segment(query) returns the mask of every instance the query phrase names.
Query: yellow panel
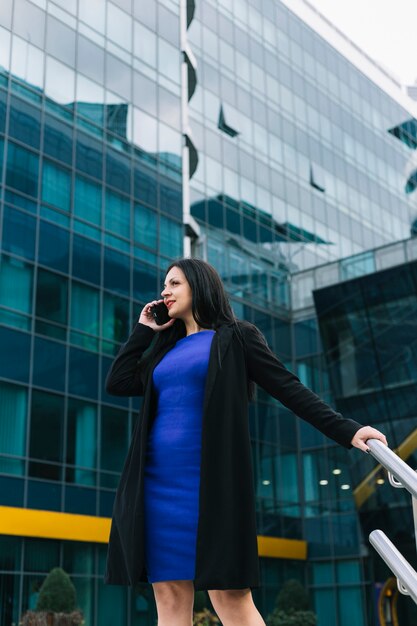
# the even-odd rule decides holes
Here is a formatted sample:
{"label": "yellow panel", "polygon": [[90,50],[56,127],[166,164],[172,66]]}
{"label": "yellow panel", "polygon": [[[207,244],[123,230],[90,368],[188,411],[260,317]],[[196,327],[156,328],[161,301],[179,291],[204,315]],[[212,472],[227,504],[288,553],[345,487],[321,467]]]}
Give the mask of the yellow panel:
{"label": "yellow panel", "polygon": [[[0,506],[0,534],[28,537],[33,537],[102,543],[108,543],[111,522],[110,518],[21,508]],[[258,552],[260,557],[281,558],[303,560],[307,559],[307,545],[306,541],[264,536],[258,536]]]}
{"label": "yellow panel", "polygon": [[58,512],[1,506],[0,507],[0,534],[55,539],[104,543],[108,543],[111,519],[100,517]]}
{"label": "yellow panel", "polygon": [[260,557],[280,558],[289,559],[306,560],[307,556],[307,542],[302,540],[287,539],[267,536],[258,536],[258,553]]}

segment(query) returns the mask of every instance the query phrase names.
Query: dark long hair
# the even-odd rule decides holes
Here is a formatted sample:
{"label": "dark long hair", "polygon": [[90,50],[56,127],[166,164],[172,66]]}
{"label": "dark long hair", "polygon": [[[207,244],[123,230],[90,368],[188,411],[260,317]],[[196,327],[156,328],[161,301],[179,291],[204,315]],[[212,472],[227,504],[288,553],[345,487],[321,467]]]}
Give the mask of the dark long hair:
{"label": "dark long hair", "polygon": [[[232,309],[221,278],[215,268],[207,262],[200,259],[187,257],[178,259],[172,262],[166,270],[165,275],[174,267],[181,269],[190,286],[192,297],[192,314],[195,321],[201,328],[217,330],[222,324],[231,324],[244,349],[243,338],[234,313]],[[150,349],[141,362],[141,367],[145,368],[162,350],[169,346],[173,346],[178,340],[186,335],[186,328],[183,320],[177,319],[170,327],[158,333],[152,344]],[[254,398],[255,384],[248,379],[248,395],[250,401]],[[218,346],[218,355],[219,367],[221,368],[220,352]]]}

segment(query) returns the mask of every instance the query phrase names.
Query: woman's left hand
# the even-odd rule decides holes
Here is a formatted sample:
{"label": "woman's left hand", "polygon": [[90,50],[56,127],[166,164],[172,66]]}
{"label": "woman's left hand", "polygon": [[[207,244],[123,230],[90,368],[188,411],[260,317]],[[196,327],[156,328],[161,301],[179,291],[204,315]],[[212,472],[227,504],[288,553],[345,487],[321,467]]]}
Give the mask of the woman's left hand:
{"label": "woman's left hand", "polygon": [[386,445],[388,445],[385,435],[376,429],[370,426],[364,426],[358,430],[351,441],[351,444],[365,452],[369,451],[369,447],[365,444],[368,439],[377,439]]}

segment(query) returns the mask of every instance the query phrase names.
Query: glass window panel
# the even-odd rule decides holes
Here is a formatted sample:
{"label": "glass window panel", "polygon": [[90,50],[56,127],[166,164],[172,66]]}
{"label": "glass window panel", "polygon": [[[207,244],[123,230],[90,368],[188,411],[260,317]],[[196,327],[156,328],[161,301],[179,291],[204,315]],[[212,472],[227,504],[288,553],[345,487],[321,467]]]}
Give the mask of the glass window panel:
{"label": "glass window panel", "polygon": [[180,170],[181,168],[182,138],[180,133],[167,126],[160,121],[158,125],[159,133],[159,155],[160,161],[167,163],[172,166]]}
{"label": "glass window panel", "polygon": [[106,229],[116,233],[126,238],[130,238],[130,202],[128,198],[115,193],[107,189],[106,195],[105,225]]}
{"label": "glass window panel", "polygon": [[80,283],[72,282],[71,307],[71,327],[79,330],[91,335],[99,335],[99,291]]}
{"label": "glass window panel", "polygon": [[62,344],[45,338],[35,337],[34,363],[33,384],[63,392],[65,388],[65,375],[66,367],[65,363],[66,357],[66,347]]}
{"label": "glass window panel", "polygon": [[14,138],[35,148],[39,148],[40,138],[40,111],[32,105],[12,95],[10,100],[9,121],[9,134]]}
{"label": "glass window panel", "polygon": [[13,30],[22,37],[29,40],[39,48],[44,48],[45,24],[45,12],[26,0],[15,0],[14,9],[14,15]]}
{"label": "glass window panel", "polygon": [[39,262],[50,267],[64,272],[68,272],[69,238],[69,232],[54,225],[41,220],[40,225],[39,245],[38,258]]}
{"label": "glass window panel", "polygon": [[128,447],[129,437],[129,421],[127,412],[109,407],[102,406],[101,425],[101,468],[110,471],[119,472],[122,470],[123,464]]}
{"label": "glass window panel", "polygon": [[73,140],[72,139],[72,128],[66,124],[62,122],[50,115],[45,114],[44,123],[44,144],[43,148],[45,153],[59,160],[71,165],[72,161]]}
{"label": "glass window panel", "polygon": [[98,357],[90,352],[75,348],[70,348],[69,371],[69,392],[72,394],[88,397],[93,399],[97,399],[98,393]]}
{"label": "glass window panel", "polygon": [[[77,63],[78,71],[81,72],[97,83],[104,84],[104,58],[105,54],[103,49],[95,44],[93,42],[79,34],[78,38]],[[77,93],[77,100],[80,100],[80,94]],[[96,102],[102,102],[100,100],[96,100]]]}
{"label": "glass window panel", "polygon": [[158,66],[159,72],[169,78],[178,85],[180,81],[180,66],[181,60],[179,50],[175,47],[160,38],[158,40]]}
{"label": "glass window panel", "polygon": [[156,31],[156,13],[157,3],[150,3],[146,0],[133,0],[133,11],[136,18],[144,24],[154,31]]}
{"label": "glass window panel", "polygon": [[60,547],[58,541],[53,541],[45,539],[39,539],[25,538],[24,563],[24,570],[30,572],[42,572],[46,574],[59,563],[59,553]]}
{"label": "glass window panel", "polygon": [[133,72],[133,103],[137,106],[151,114],[155,115],[157,108],[157,86],[155,81],[151,80],[138,72]]}
{"label": "glass window panel", "polygon": [[338,598],[339,604],[338,609],[340,626],[350,626],[351,624],[355,624],[355,626],[364,626],[365,624],[362,588],[359,587],[353,588],[348,588],[338,589]]}
{"label": "glass window panel", "polygon": [[32,152],[10,142],[8,143],[7,162],[6,183],[8,186],[21,191],[28,195],[36,197],[38,189],[38,165],[39,157]]}
{"label": "glass window panel", "polygon": [[182,217],[182,191],[181,187],[165,178],[160,180],[160,207],[165,212],[180,218]]}
{"label": "glass window panel", "polygon": [[80,74],[77,75],[76,96],[76,106],[78,115],[89,119],[99,126],[104,127],[107,122],[106,109],[104,103],[104,87],[101,86],[85,77]]}
{"label": "glass window panel", "polygon": [[[1,27],[0,28],[0,72],[4,74],[4,73],[9,71],[10,67],[10,53],[11,33],[7,30]],[[0,5],[0,13],[4,5]],[[9,6],[12,7],[11,3]],[[1,14],[0,19],[1,21]]]}
{"label": "glass window panel", "polygon": [[51,321],[66,325],[68,318],[68,282],[67,278],[43,269],[39,269],[37,279],[36,304],[36,316]]}
{"label": "glass window panel", "polygon": [[106,182],[110,185],[126,193],[130,193],[131,165],[129,156],[119,154],[115,151],[108,150],[106,157]]}
{"label": "glass window panel", "polygon": [[75,178],[74,203],[74,214],[84,219],[97,225],[100,225],[101,219],[102,193],[102,186],[77,174]]}
{"label": "glass window panel", "polygon": [[35,255],[35,235],[36,223],[35,219],[23,212],[6,206],[4,207],[3,228],[3,250],[25,257],[28,259],[33,259]]}
{"label": "glass window panel", "polygon": [[148,302],[155,299],[159,298],[160,289],[158,284],[156,268],[148,266],[141,262],[134,261],[133,280],[133,292],[134,298],[144,303]]}
{"label": "glass window panel", "polygon": [[13,76],[23,79],[26,83],[38,88],[43,89],[44,85],[44,53],[39,48],[14,35],[12,47],[12,56],[11,69]]}
{"label": "glass window panel", "polygon": [[[61,497],[62,487],[61,483],[47,482],[43,480],[28,480],[27,497],[27,507],[35,509],[61,511]],[[52,468],[57,474],[59,469],[59,468],[48,463],[32,462],[32,467],[38,466],[43,469],[45,474],[52,473]],[[42,472],[40,468],[38,472]]]}
{"label": "glass window panel", "polygon": [[180,27],[179,16],[170,11],[159,3],[158,4],[158,34],[166,39],[171,42],[174,46],[179,47],[179,36]]}
{"label": "glass window panel", "polygon": [[[0,452],[21,457],[25,457],[26,437],[27,395],[27,389],[19,386],[1,382],[0,385]],[[23,461],[21,461],[0,456],[0,472],[23,475],[25,470]]]}
{"label": "glass window panel", "polygon": [[131,51],[132,47],[132,20],[131,16],[109,2],[107,6],[107,36],[113,41],[126,50]]}
{"label": "glass window panel", "polygon": [[75,466],[75,468],[68,468],[66,474],[66,479],[78,484],[91,485],[96,485],[96,472],[92,471],[96,466],[97,462],[97,410],[95,405],[70,398],[68,407],[67,434],[66,439],[67,443],[66,462],[71,465]]}
{"label": "glass window panel", "polygon": [[102,335],[109,342],[103,342],[103,351],[112,353],[115,349],[114,342],[118,344],[126,340],[129,333],[129,301],[123,298],[104,293],[103,299],[102,316]]}
{"label": "glass window panel", "polygon": [[356,560],[348,560],[346,561],[340,561],[336,562],[336,567],[337,581],[340,583],[344,583],[361,582],[361,573],[360,562]]}
{"label": "glass window panel", "polygon": [[[96,497],[97,493],[95,489],[90,489],[68,485],[65,488],[65,501],[64,510],[67,512],[88,515],[96,515]],[[86,475],[88,474],[93,478],[89,479],[95,481],[91,484],[96,484],[96,473],[91,470],[82,470],[84,475],[82,479],[86,480]],[[66,480],[68,481],[72,480],[73,468],[67,468],[66,475]],[[91,612],[92,610],[90,603],[88,603],[88,608]],[[76,473],[82,471],[75,468]],[[75,579],[79,583],[81,579],[77,578]],[[80,608],[83,606],[79,603]]]}
{"label": "glass window panel", "polygon": [[182,225],[167,218],[161,215],[160,218],[160,235],[159,248],[160,254],[170,257],[177,257],[181,256],[183,244],[183,229]]}
{"label": "glass window panel", "polygon": [[104,264],[104,287],[123,294],[129,294],[130,278],[130,259],[125,255],[109,249],[105,247]]}
{"label": "glass window panel", "polygon": [[[14,570],[19,571],[21,567],[21,551],[23,543],[21,537],[1,536],[0,539],[0,566],[1,570]],[[14,481],[9,483],[12,485]]]}
{"label": "glass window panel", "polygon": [[72,247],[73,257],[72,269],[74,276],[98,285],[100,284],[101,250],[101,246],[94,242],[86,238],[74,234]]}
{"label": "glass window panel", "polygon": [[176,129],[180,129],[180,99],[167,90],[162,87],[159,87],[159,115],[158,119],[168,124]]}
{"label": "glass window panel", "polygon": [[87,24],[99,32],[104,34],[105,22],[105,18],[106,4],[101,0],[88,0],[88,2],[79,2],[79,18]]}
{"label": "glass window panel", "polygon": [[146,63],[156,68],[156,47],[157,39],[156,34],[138,22],[134,21],[134,55]]}
{"label": "glass window panel", "polygon": [[0,375],[1,377],[27,383],[29,378],[30,344],[30,335],[6,328],[0,326],[0,344],[2,348],[0,352]]}
{"label": "glass window panel", "polygon": [[156,174],[150,169],[141,164],[134,168],[134,190],[135,198],[144,202],[149,205],[153,206],[157,206],[157,185]]}
{"label": "glass window panel", "polygon": [[[6,108],[7,96],[6,91],[0,90],[0,133],[5,133],[6,113]],[[0,155],[0,167],[2,170],[3,162],[3,154],[4,142],[5,141],[1,140],[0,145],[1,154]],[[1,37],[1,32],[0,35]]]}
{"label": "glass window panel", "polygon": [[61,104],[69,104],[74,102],[75,98],[75,72],[67,66],[56,60],[50,57],[47,57],[46,64],[46,69],[45,92],[48,97]]}
{"label": "glass window panel", "polygon": [[67,212],[70,212],[71,202],[71,171],[60,167],[51,161],[44,159],[42,166],[42,201],[53,205]]}
{"label": "glass window panel", "polygon": [[12,14],[13,4],[9,2],[5,2],[7,3],[1,3],[0,8],[0,24],[1,24],[10,30],[11,30],[12,22]]}
{"label": "glass window panel", "polygon": [[76,156],[76,166],[79,171],[99,179],[102,179],[103,175],[103,148],[102,143],[89,136],[82,133],[79,133],[77,137]]}
{"label": "glass window panel", "polygon": [[157,244],[157,217],[155,212],[137,203],[134,208],[134,239],[136,243],[147,246],[156,250]]}
{"label": "glass window panel", "polygon": [[314,607],[317,614],[319,624],[333,624],[337,623],[336,610],[336,595],[333,589],[326,590],[314,590]]}
{"label": "glass window panel", "polygon": [[133,109],[133,143],[146,151],[156,153],[158,150],[158,126],[156,118],[145,113],[135,107]]}
{"label": "glass window panel", "polygon": [[46,51],[54,56],[61,61],[73,67],[75,66],[75,41],[76,35],[75,31],[50,15],[47,16],[46,45]]}
{"label": "glass window panel", "polygon": [[98,579],[98,600],[97,623],[103,625],[117,623],[117,621],[123,624],[128,624],[127,611],[127,603],[126,590],[122,587],[104,585],[102,581]]}
{"label": "glass window panel", "polygon": [[[37,459],[58,462],[62,462],[64,407],[64,397],[58,395],[34,390],[32,395],[31,416],[29,443],[29,456],[33,459]],[[38,464],[34,465],[30,464],[29,475],[44,478],[59,478],[59,468],[44,464]]]}
{"label": "glass window panel", "polygon": [[23,261],[3,255],[0,270],[0,303],[3,305],[27,314],[31,314],[32,306],[31,302],[32,298],[33,272],[33,267]]}
{"label": "glass window panel", "polygon": [[128,101],[131,101],[131,68],[126,64],[111,54],[107,54],[106,59],[106,86],[113,92],[120,95]]}

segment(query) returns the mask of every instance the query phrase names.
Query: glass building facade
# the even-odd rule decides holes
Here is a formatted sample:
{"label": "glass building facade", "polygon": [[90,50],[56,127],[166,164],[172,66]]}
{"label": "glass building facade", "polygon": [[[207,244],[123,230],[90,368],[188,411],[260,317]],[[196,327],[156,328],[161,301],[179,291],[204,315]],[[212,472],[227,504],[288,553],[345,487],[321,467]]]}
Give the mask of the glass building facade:
{"label": "glass building facade", "polygon": [[[60,564],[71,575],[88,626],[155,624],[155,607],[150,584],[133,589],[103,585],[106,534],[117,484],[140,401],[107,396],[103,383],[112,359],[144,304],[159,295],[170,260],[189,253],[210,261],[221,274],[237,316],[255,322],[281,360],[325,400],[362,422],[370,421],[353,363],[341,369],[331,356],[364,331],[358,323],[352,331],[344,282],[326,297],[338,299],[328,316],[323,283],[313,281],[316,265],[341,268],[336,283],[351,277],[356,266],[375,272],[369,250],[405,238],[416,232],[417,203],[414,192],[415,106],[392,77],[365,56],[304,1],[209,0],[194,3],[183,0],[7,0],[0,4],[0,170],[1,174],[0,367],[0,622],[9,626],[34,605],[41,581],[52,567]],[[366,546],[367,519],[377,508],[371,498],[359,505],[354,487],[371,471],[358,456],[334,445],[259,389],[250,411],[262,584],[253,596],[264,617],[272,608],[283,581],[294,576],[308,586],[320,625],[377,625],[374,592],[381,575]],[[349,294],[359,320],[370,306],[386,310],[385,324],[391,323],[402,308],[412,267],[401,270],[403,289],[370,304],[359,301],[354,283]],[[385,421],[373,414],[372,424],[395,420],[400,381],[413,381],[413,358],[408,352],[395,383]],[[379,371],[367,392],[378,404],[386,382]],[[376,347],[364,344],[354,358],[366,370]],[[272,550],[268,538],[282,539],[280,550]],[[410,300],[402,313],[411,320],[414,306]],[[308,564],[297,546],[307,543]],[[400,419],[412,419],[405,407]]]}

